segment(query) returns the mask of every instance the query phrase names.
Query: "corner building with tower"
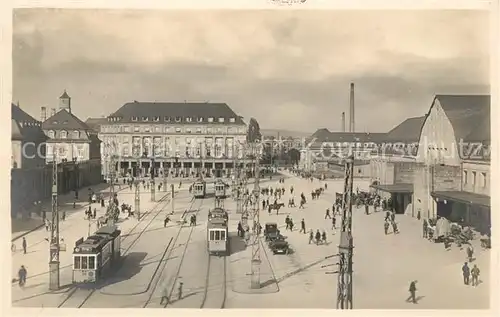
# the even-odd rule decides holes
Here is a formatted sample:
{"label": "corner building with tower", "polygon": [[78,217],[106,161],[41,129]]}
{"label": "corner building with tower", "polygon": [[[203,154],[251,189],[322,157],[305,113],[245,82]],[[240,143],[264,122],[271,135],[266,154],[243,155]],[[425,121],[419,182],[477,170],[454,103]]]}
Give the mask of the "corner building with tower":
{"label": "corner building with tower", "polygon": [[100,135],[102,140],[101,149],[103,160],[104,175],[109,175],[111,167],[109,163],[111,156],[115,156],[115,172],[121,176],[145,176],[150,172],[152,166],[155,175],[167,175],[175,177],[193,177],[201,175],[205,176],[228,177],[234,174],[236,159],[239,164],[249,165],[252,161],[245,159],[247,126],[241,117],[236,114],[226,103],[192,102],[141,102],[135,101],[126,104],[107,117],[107,122],[100,126]]}

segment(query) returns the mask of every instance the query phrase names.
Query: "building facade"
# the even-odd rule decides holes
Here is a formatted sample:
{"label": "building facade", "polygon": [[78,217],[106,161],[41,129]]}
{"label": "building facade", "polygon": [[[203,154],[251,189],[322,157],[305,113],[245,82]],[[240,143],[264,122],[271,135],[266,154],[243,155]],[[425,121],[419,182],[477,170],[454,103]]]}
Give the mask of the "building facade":
{"label": "building facade", "polygon": [[202,174],[208,176],[216,174],[220,176],[230,176],[234,171],[235,158],[246,164],[250,163],[244,152],[247,132],[246,125],[241,118],[225,103],[174,103],[140,102],[134,101],[123,106],[107,118],[107,123],[100,126],[100,134],[103,140],[103,166],[105,166],[105,174],[109,173],[111,156],[115,156],[115,171],[122,175],[146,175],[153,169],[155,175],[166,173],[167,175],[187,177]]}

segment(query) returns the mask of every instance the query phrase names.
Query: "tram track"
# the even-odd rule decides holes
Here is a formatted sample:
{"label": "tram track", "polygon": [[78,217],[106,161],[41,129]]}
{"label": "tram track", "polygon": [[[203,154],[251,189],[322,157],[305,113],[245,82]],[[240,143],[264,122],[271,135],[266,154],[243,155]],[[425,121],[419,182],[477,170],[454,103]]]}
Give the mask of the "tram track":
{"label": "tram track", "polygon": [[[128,239],[140,225],[150,218],[149,216],[152,215],[152,217],[149,221],[122,253],[121,256],[122,257],[128,254],[130,249],[136,244],[144,233],[153,222],[163,211],[164,206],[169,203],[170,194],[165,194],[158,202],[155,206],[145,213],[141,219],[132,227],[121,241],[128,241]],[[61,303],[56,307],[61,308],[81,308],[97,290],[97,288],[82,288],[74,286],[65,297]]]}
{"label": "tram track", "polygon": [[[161,258],[160,263],[163,263],[162,267],[158,271],[156,278],[152,284],[152,290],[149,294],[147,299],[143,305],[143,308],[148,308],[152,303],[153,297],[157,290],[161,279],[161,275],[164,271],[168,261],[171,257],[176,245],[182,245],[184,246],[175,275],[173,279],[172,286],[168,294],[168,298],[171,298],[175,288],[186,252],[188,246],[191,239],[191,236],[195,226],[191,226],[187,238],[183,244],[178,242],[180,236],[183,228],[184,228],[182,224],[173,240],[172,245],[167,255],[166,251]],[[188,210],[193,210],[193,206],[195,206],[194,210],[196,210],[195,215],[198,215],[199,211],[200,211],[203,204],[203,200],[193,198],[190,205]],[[165,305],[159,304],[165,308],[166,308],[168,304],[168,300]]]}
{"label": "tram track", "polygon": [[227,268],[227,256],[212,256],[208,253],[208,260],[206,278],[204,291],[202,301],[200,308],[211,309],[223,309],[225,306],[226,297],[227,293],[226,288],[227,280],[226,276]]}

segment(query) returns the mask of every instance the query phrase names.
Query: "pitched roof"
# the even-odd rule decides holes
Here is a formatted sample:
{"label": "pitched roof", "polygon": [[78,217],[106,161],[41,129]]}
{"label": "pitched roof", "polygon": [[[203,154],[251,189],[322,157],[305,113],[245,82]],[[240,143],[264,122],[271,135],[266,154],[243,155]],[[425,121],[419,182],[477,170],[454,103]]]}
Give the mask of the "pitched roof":
{"label": "pitched roof", "polygon": [[[491,100],[490,95],[436,95],[435,99],[438,100],[441,107],[452,124],[457,141],[457,145],[461,140],[466,142],[479,141],[491,141],[491,133],[489,132],[490,112],[490,106]],[[480,140],[468,139],[470,138],[479,138]]]}
{"label": "pitched roof", "polygon": [[318,130],[312,135],[310,139],[316,138],[316,142],[373,142],[378,143],[383,141],[387,133],[379,133],[349,132],[330,132],[328,129],[324,128]]}
{"label": "pitched roof", "polygon": [[[175,119],[179,118],[183,124],[187,123],[196,124],[200,123],[199,118],[203,124],[209,123],[207,118],[211,117],[214,118],[213,124],[220,124],[218,118],[224,118],[224,124],[228,123],[237,124],[245,124],[241,118],[225,103],[219,103],[167,102],[141,102],[136,101],[125,104],[115,112],[108,117],[118,118],[117,122],[123,123],[138,122],[144,122],[143,118],[147,118],[147,122],[155,122],[155,116],[161,122],[180,122]],[[229,118],[234,118],[234,122],[230,122]],[[131,119],[136,117],[136,121]]]}
{"label": "pitched roof", "polygon": [[45,130],[82,130],[86,131],[93,130],[89,126],[73,114],[68,112],[66,109],[62,109],[54,115],[50,117],[45,121],[43,122],[42,127]]}
{"label": "pitched roof", "polygon": [[59,98],[62,99],[69,99],[70,97],[67,93],[65,89],[63,93]]}
{"label": "pitched roof", "polygon": [[388,132],[385,138],[387,142],[404,142],[402,143],[418,142],[420,137],[421,130],[425,120],[426,116],[417,117],[409,118],[404,121],[394,128]]}
{"label": "pitched roof", "polygon": [[98,132],[100,132],[100,126],[108,122],[109,121],[105,118],[88,118],[85,122],[85,124],[95,131]]}
{"label": "pitched roof", "polygon": [[43,131],[41,126],[41,122],[37,120],[17,106],[11,103],[11,140],[37,141],[42,141],[47,139]]}

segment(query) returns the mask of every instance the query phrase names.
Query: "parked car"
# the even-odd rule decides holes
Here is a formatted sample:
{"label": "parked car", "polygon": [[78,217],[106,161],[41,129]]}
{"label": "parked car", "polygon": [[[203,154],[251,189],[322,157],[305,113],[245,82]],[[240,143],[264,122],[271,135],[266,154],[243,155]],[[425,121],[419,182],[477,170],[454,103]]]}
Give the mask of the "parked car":
{"label": "parked car", "polygon": [[273,241],[269,242],[269,246],[274,255],[279,253],[284,254],[289,254],[289,250],[290,250],[288,242],[284,239],[284,237],[280,235],[279,238],[278,238]]}

